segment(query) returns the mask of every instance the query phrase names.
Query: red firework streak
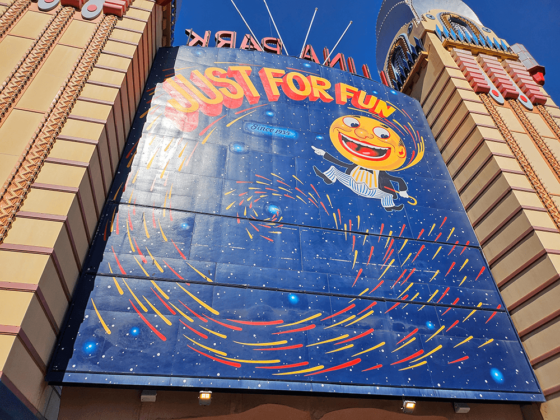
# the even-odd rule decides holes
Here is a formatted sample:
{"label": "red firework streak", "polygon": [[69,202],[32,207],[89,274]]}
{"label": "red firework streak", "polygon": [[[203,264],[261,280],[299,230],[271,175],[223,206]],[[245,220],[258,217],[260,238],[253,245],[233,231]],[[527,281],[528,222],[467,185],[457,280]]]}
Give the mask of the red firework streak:
{"label": "red firework streak", "polygon": [[451,271],[455,265],[455,261],[454,263],[453,261],[445,276],[443,277],[446,277]]}
{"label": "red firework streak", "polygon": [[407,279],[403,280],[402,285],[408,281],[408,280],[412,275],[415,271],[415,269],[414,267],[406,278]]}
{"label": "red firework streak", "polygon": [[323,321],[324,321],[331,318],[335,317],[352,309],[356,306],[355,304],[351,304],[351,305],[344,309],[330,316],[326,317],[320,320]]}
{"label": "red firework streak", "polygon": [[482,275],[485,270],[485,266],[483,266],[480,271],[479,273],[475,279],[476,282],[481,275]]}
{"label": "red firework streak", "polygon": [[423,230],[422,228],[417,238],[418,239],[420,239],[424,232],[424,228]]}
{"label": "red firework streak", "polygon": [[461,358],[454,361],[448,363],[448,364],[452,364],[464,361],[469,359],[469,356],[465,356]]}
{"label": "red firework streak", "polygon": [[[495,313],[494,311],[485,323],[487,323],[495,316],[497,312],[495,310]],[[500,303],[497,307],[497,309],[500,309],[501,308],[501,304]]]}
{"label": "red firework streak", "polygon": [[460,322],[457,320],[445,331],[447,332],[457,325]]}
{"label": "red firework streak", "polygon": [[[400,302],[396,302],[398,303],[395,303],[392,307],[388,309],[385,313],[387,313],[394,309],[395,308],[400,305]],[[408,294],[407,294],[401,299],[406,300],[408,298]]]}
{"label": "red firework streak", "polygon": [[326,369],[321,370],[317,372],[311,373],[304,376],[311,376],[319,374],[325,373],[342,369],[354,366],[361,362],[361,358],[357,358],[348,362]]}
{"label": "red firework streak", "polygon": [[442,228],[445,223],[447,219],[447,217],[444,217],[444,218],[440,226],[440,230]]}
{"label": "red firework streak", "polygon": [[355,235],[353,235],[352,240],[353,240],[352,247],[352,252],[354,251],[355,247]]}
{"label": "red firework streak", "polygon": [[370,294],[379,288],[384,282],[384,280],[381,280],[379,284],[368,293],[369,294]]}
{"label": "red firework streak", "polygon": [[415,260],[420,254],[424,249],[425,247],[426,246],[422,245],[419,250],[416,254],[412,261],[412,264]]}
{"label": "red firework streak", "polygon": [[406,224],[403,224],[403,225],[399,234],[399,236],[403,236],[402,235],[406,226]]}
{"label": "red firework streak", "polygon": [[448,254],[449,255],[451,254],[459,242],[460,241],[456,241],[454,245]]}
{"label": "red firework streak", "polygon": [[190,330],[202,338],[207,339],[208,339],[208,336],[196,330],[185,323],[181,320],[180,321],[181,323]]}
{"label": "red firework streak", "polygon": [[[184,278],[179,274],[164,260],[163,261],[166,265],[179,279],[184,280]],[[185,283],[188,285],[190,285],[190,283]]]}
{"label": "red firework streak", "polygon": [[406,340],[416,333],[418,332],[418,328],[416,328],[410,333],[404,337],[396,343],[397,345]]}
{"label": "red firework streak", "polygon": [[122,274],[126,275],[127,274],[124,270],[114,250],[113,245],[112,247],[112,251],[114,255],[114,257],[120,270]]}
{"label": "red firework streak", "polygon": [[382,222],[381,226],[378,241],[379,242],[381,238],[382,233],[383,234],[384,225]]}
{"label": "red firework streak", "polygon": [[263,326],[274,325],[278,325],[283,323],[283,320],[267,321],[245,321],[228,319],[228,321],[229,321],[245,325],[252,325]]}
{"label": "red firework streak", "polygon": [[353,288],[356,283],[358,279],[362,273],[363,269],[361,267],[358,273],[352,286]]}
{"label": "red firework streak", "polygon": [[[452,304],[453,305],[454,305],[459,302],[460,299],[458,298],[456,298]],[[446,314],[450,309],[452,309],[450,306],[442,315],[442,316]]]}
{"label": "red firework streak", "polygon": [[287,365],[275,366],[264,366],[258,367],[258,366],[255,368],[264,369],[279,369],[294,368],[303,366],[307,366],[309,363],[310,362],[301,362],[299,363]]}
{"label": "red firework streak", "polygon": [[180,250],[177,246],[171,238],[171,240],[176,249],[184,260],[186,260],[186,257],[185,256]]}
{"label": "red firework streak", "polygon": [[227,328],[237,331],[242,331],[242,328],[240,327],[230,325],[216,320],[206,315],[206,319],[207,318],[216,323]]}
{"label": "red firework streak", "polygon": [[346,339],[346,340],[335,343],[335,345],[338,345],[353,341],[368,335],[374,332],[374,331],[373,327],[365,332],[358,335],[352,338]]}
{"label": "red firework streak", "polygon": [[396,365],[402,363],[420,356],[424,353],[424,350],[420,350],[415,353],[403,359],[393,363],[390,365]]}
{"label": "red firework streak", "polygon": [[370,368],[363,370],[361,371],[364,372],[372,370],[381,368],[383,366],[380,364],[378,364]]}
{"label": "red firework streak", "polygon": [[465,246],[463,248],[460,254],[461,256],[462,254],[462,253],[466,250],[468,245],[469,245],[470,241],[467,241]]}
{"label": "red firework streak", "polygon": [[447,287],[447,288],[442,295],[438,300],[436,303],[439,303],[448,292],[449,292],[450,288],[451,287]]}
{"label": "red firework streak", "polygon": [[394,239],[391,239],[390,244],[389,242],[389,247],[388,247],[386,252],[383,258],[385,259],[387,256],[389,252],[392,248],[393,242],[394,244]]}
{"label": "red firework streak", "polygon": [[163,341],[166,341],[166,337],[153,326],[139,311],[131,300],[129,300],[129,301],[134,309],[147,326]]}
{"label": "red firework streak", "polygon": [[194,315],[202,321],[206,323],[209,322],[206,319],[191,309],[181,301],[179,300],[180,303]]}
{"label": "red firework streak", "polygon": [[401,279],[405,274],[407,271],[407,270],[406,268],[395,282],[391,288],[394,288]]}
{"label": "red firework streak", "polygon": [[371,258],[374,250],[374,246],[371,246],[370,252],[366,266],[369,265],[370,261]]}
{"label": "red firework streak", "polygon": [[306,331],[310,330],[315,328],[317,326],[314,324],[312,324],[301,328],[289,330],[273,333],[273,335],[277,335],[290,333]]}
{"label": "red firework streak", "polygon": [[211,359],[211,360],[219,362],[223,364],[239,368],[241,367],[241,364],[225,360],[219,359],[207,354],[200,351],[194,348],[189,345],[187,345],[187,347],[204,356]]}
{"label": "red firework streak", "polygon": [[153,292],[158,298],[161,302],[168,310],[172,315],[176,315],[176,312],[170,307],[167,304],[152,287],[151,289]]}

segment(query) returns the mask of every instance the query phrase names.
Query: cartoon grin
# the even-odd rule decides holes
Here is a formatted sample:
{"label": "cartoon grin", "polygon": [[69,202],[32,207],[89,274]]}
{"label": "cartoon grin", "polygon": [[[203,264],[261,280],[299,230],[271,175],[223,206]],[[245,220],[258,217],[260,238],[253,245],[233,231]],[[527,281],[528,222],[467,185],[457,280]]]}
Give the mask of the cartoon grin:
{"label": "cartoon grin", "polygon": [[347,136],[339,132],[339,140],[343,147],[352,154],[361,158],[371,160],[379,161],[384,160],[388,158],[391,152],[390,148],[381,147],[362,142]]}

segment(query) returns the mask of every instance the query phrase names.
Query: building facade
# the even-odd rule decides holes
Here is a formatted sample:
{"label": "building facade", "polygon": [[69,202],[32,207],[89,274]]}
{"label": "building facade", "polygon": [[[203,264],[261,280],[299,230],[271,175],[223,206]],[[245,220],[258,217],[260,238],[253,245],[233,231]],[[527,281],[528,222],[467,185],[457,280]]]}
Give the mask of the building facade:
{"label": "building facade", "polygon": [[[244,40],[247,51],[171,46],[176,4],[146,1],[32,2],[15,0],[0,11],[0,80],[0,176],[3,180],[0,204],[0,394],[0,414],[6,418],[86,419],[103,417],[128,419],[217,418],[402,418],[403,397],[417,399],[415,414],[427,419],[463,418],[453,401],[467,403],[473,419],[555,419],[560,414],[556,287],[558,276],[560,197],[558,153],[560,110],[542,88],[544,71],[521,45],[510,45],[480,23],[475,13],[461,1],[384,1],[377,22],[377,65],[384,85],[308,61],[264,53]],[[399,134],[408,162],[383,185],[380,173],[401,168],[359,164],[351,156],[368,159],[389,156],[384,147],[372,147],[348,118],[368,123],[381,140]],[[341,136],[340,145],[325,143],[336,120],[361,143]],[[327,168],[341,163],[337,151],[355,163],[346,175]],[[280,359],[296,377],[267,375]],[[214,389],[211,406],[199,405],[198,390]],[[160,353],[183,362],[159,362]],[[240,294],[230,299],[218,297],[234,289]],[[378,341],[368,346],[358,339],[371,336]],[[297,265],[288,246],[303,255]],[[305,338],[301,345],[282,330]],[[264,327],[271,336],[266,344],[260,335]],[[330,268],[317,269],[320,260]],[[442,190],[425,188],[427,182]]]}

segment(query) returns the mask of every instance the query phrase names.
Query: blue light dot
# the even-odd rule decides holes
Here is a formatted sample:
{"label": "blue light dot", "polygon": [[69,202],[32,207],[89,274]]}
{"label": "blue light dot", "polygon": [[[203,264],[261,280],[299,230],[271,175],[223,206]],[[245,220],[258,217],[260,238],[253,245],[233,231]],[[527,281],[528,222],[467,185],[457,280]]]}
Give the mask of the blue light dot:
{"label": "blue light dot", "polygon": [[391,90],[391,93],[397,95],[397,92],[395,90]]}
{"label": "blue light dot", "polygon": [[427,321],[426,323],[426,327],[431,330],[435,329],[435,325],[430,321]]}
{"label": "blue light dot", "polygon": [[299,302],[299,297],[297,295],[293,294],[289,294],[288,299],[290,303],[295,305],[296,304]]}
{"label": "blue light dot", "polygon": [[201,56],[205,53],[204,52],[200,50],[199,50],[195,52],[195,55],[200,57]]}
{"label": "blue light dot", "polygon": [[244,146],[240,144],[237,143],[233,145],[233,150],[236,152],[243,152],[244,150]]}
{"label": "blue light dot", "polygon": [[316,138],[316,140],[320,141],[324,140],[324,136],[320,135],[317,135]]}
{"label": "blue light dot", "polygon": [[378,94],[378,92],[377,91],[373,91],[373,94]]}
{"label": "blue light dot", "polygon": [[96,343],[92,341],[87,341],[89,342],[84,343],[83,347],[83,351],[87,354],[91,354],[95,352],[97,348],[97,344]]}
{"label": "blue light dot", "polygon": [[130,333],[131,336],[136,337],[140,334],[140,328],[136,327],[132,327],[134,328],[131,328]]}
{"label": "blue light dot", "polygon": [[307,68],[310,68],[312,66],[308,63],[304,63],[303,66]]}
{"label": "blue light dot", "polygon": [[281,210],[280,209],[277,205],[273,204],[271,204],[267,206],[267,210],[270,214],[277,215],[279,214]]}
{"label": "blue light dot", "polygon": [[274,117],[275,115],[276,114],[272,111],[267,111],[265,114],[270,117]]}
{"label": "blue light dot", "polygon": [[504,376],[503,375],[501,371],[496,368],[492,368],[490,371],[490,373],[492,378],[495,382],[500,384],[504,382],[505,380]]}
{"label": "blue light dot", "polygon": [[187,230],[191,227],[190,226],[188,223],[182,223],[181,226],[182,229]]}

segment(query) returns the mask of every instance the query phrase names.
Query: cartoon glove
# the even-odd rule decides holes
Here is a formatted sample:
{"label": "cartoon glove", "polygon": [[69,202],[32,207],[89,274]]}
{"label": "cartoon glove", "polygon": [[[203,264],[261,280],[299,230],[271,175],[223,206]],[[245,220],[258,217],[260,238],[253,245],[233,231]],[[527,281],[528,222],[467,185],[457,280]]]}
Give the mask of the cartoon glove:
{"label": "cartoon glove", "polygon": [[409,198],[409,196],[407,192],[408,191],[399,191],[399,195],[404,198]]}
{"label": "cartoon glove", "polygon": [[320,156],[324,156],[326,152],[324,150],[316,148],[317,147],[311,146],[316,154]]}

